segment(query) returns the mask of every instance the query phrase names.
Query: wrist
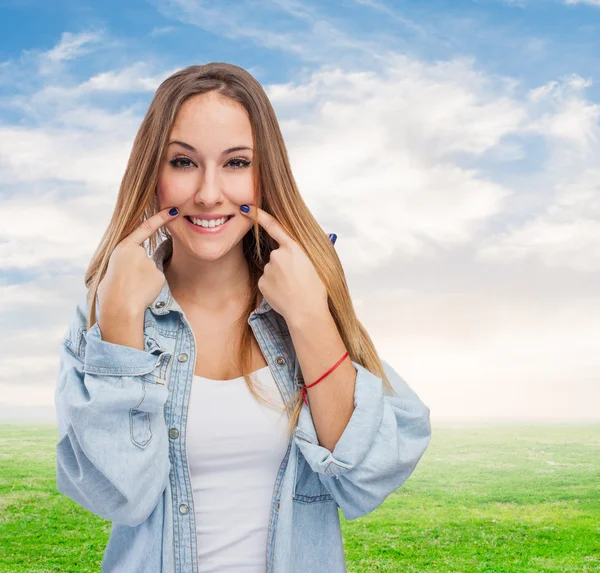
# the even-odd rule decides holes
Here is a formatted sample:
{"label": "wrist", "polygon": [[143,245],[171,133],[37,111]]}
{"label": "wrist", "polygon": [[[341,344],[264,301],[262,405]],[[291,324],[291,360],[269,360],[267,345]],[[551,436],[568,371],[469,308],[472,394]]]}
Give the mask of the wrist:
{"label": "wrist", "polygon": [[140,321],[146,312],[143,309],[142,311],[128,307],[124,307],[117,305],[112,305],[109,303],[103,308],[101,307],[97,316],[110,320],[116,320],[120,322],[135,323]]}
{"label": "wrist", "polygon": [[101,314],[98,319],[98,327],[103,341],[139,349],[144,351],[144,315],[130,312],[120,314],[111,312],[110,314]]}
{"label": "wrist", "polygon": [[328,323],[334,320],[327,305],[320,307],[313,307],[309,309],[301,309],[285,317],[286,322],[290,330],[299,330],[304,328],[307,326],[322,323]]}

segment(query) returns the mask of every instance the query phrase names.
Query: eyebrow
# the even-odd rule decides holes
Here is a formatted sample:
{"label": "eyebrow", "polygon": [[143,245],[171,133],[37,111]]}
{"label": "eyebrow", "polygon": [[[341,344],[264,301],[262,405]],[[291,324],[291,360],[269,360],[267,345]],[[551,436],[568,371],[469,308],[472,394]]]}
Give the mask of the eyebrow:
{"label": "eyebrow", "polygon": [[[252,148],[245,146],[234,146],[223,151],[221,155],[226,155],[230,153],[239,151],[246,150],[252,151]],[[187,143],[180,141],[171,141],[168,145],[176,144],[192,152],[197,153],[197,150],[191,145]]]}

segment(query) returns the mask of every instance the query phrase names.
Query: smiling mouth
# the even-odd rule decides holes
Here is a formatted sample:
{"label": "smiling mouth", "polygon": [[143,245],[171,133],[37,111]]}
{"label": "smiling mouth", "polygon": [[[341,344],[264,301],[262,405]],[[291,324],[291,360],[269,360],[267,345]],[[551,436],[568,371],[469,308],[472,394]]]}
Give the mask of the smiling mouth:
{"label": "smiling mouth", "polygon": [[[191,217],[187,215],[183,217],[190,222],[192,224],[198,227],[205,228],[213,228],[222,226],[226,224],[234,215],[232,215],[226,216],[225,220],[221,223],[217,225],[211,225],[209,224],[205,225],[194,223],[194,222]],[[221,220],[223,219],[218,219]]]}

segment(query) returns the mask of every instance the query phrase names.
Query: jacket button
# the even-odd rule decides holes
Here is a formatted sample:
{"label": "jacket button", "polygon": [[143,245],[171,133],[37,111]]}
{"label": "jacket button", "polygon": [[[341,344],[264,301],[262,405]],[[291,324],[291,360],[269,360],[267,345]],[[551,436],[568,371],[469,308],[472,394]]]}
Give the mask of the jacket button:
{"label": "jacket button", "polygon": [[170,438],[174,439],[178,438],[179,433],[177,429],[178,428],[172,428],[169,430],[169,434]]}
{"label": "jacket button", "polygon": [[188,355],[184,353],[183,353],[178,356],[178,360],[179,362],[183,362],[187,361],[188,357]]}
{"label": "jacket button", "polygon": [[285,364],[286,362],[285,358],[281,356],[280,356],[276,358],[276,363],[281,366]]}
{"label": "jacket button", "polygon": [[179,506],[179,510],[181,514],[187,514],[189,510],[188,506],[186,504],[182,504]]}
{"label": "jacket button", "polygon": [[161,308],[165,306],[165,302],[164,301],[160,301],[156,303],[155,308]]}

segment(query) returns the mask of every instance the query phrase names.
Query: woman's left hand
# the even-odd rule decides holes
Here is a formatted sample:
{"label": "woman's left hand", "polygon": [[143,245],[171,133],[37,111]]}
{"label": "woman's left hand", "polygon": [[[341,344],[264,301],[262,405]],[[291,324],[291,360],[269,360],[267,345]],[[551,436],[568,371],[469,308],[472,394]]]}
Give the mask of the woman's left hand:
{"label": "woman's left hand", "polygon": [[265,265],[263,274],[258,281],[258,288],[273,309],[288,321],[293,321],[307,314],[324,310],[328,311],[328,294],[326,288],[306,253],[287,232],[275,217],[253,205],[248,205],[250,209],[249,213],[239,212],[252,219],[256,216],[258,224],[278,243],[279,247],[271,251],[269,262]]}

